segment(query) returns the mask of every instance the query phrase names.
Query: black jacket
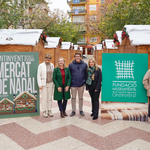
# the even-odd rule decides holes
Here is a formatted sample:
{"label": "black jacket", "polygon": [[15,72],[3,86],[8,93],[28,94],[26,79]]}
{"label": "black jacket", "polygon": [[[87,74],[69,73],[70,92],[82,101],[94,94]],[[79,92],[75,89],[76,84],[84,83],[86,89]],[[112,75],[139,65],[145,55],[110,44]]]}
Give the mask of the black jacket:
{"label": "black jacket", "polygon": [[[92,84],[90,85],[86,84],[86,90],[95,90],[99,91],[100,90],[101,92],[101,87],[102,75],[101,70],[99,67],[98,70],[95,70],[94,75],[94,80],[92,80]],[[88,74],[88,70],[86,70],[86,79],[87,81]]]}
{"label": "black jacket", "polygon": [[69,63],[69,68],[71,75],[71,87],[80,87],[84,85],[85,83],[85,79],[86,75],[84,74],[86,74],[87,64],[83,62],[85,61],[80,60],[82,61],[79,63],[78,63],[74,60],[70,65]]}

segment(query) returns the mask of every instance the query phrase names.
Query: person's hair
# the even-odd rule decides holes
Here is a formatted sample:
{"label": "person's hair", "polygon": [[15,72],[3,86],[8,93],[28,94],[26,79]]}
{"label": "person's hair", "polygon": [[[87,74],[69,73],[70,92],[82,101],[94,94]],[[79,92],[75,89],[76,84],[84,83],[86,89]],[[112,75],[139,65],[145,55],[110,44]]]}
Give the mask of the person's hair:
{"label": "person's hair", "polygon": [[98,70],[98,68],[99,68],[95,59],[94,58],[90,58],[88,62],[88,69],[90,66],[90,61],[92,60],[94,63],[95,69]]}
{"label": "person's hair", "polygon": [[53,57],[49,54],[45,54],[45,58],[49,57],[51,60],[52,58]]}
{"label": "person's hair", "polygon": [[61,68],[60,67],[59,64],[59,60],[62,59],[63,59],[64,63],[63,68],[64,68],[68,67],[66,66],[66,62],[64,58],[62,57],[61,56],[58,60],[57,67]]}
{"label": "person's hair", "polygon": [[74,57],[76,57],[76,55],[80,55],[81,58],[81,53],[77,53],[79,52],[75,53]]}

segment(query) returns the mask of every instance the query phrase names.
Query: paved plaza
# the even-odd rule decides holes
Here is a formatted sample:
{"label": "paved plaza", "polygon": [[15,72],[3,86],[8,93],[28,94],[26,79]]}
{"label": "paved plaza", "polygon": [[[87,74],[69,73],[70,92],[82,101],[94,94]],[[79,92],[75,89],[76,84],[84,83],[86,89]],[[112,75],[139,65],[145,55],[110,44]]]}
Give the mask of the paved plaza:
{"label": "paved plaza", "polygon": [[[77,102],[77,111],[75,117],[69,117],[61,118],[56,101],[53,101],[53,108],[52,110],[54,115],[53,117],[43,118],[40,112],[40,116],[32,117],[15,118],[7,119],[0,119],[0,150],[28,150],[26,149],[33,150],[116,150],[150,150],[150,123],[146,122],[138,121],[109,120],[97,118],[94,122],[90,116],[91,112],[91,107],[90,98],[87,92],[85,90],[84,97],[84,105],[83,109],[85,113],[85,117],[81,117],[78,112],[78,99]],[[69,100],[67,107],[67,114],[69,115],[71,112],[71,101]]]}
{"label": "paved plaza", "polygon": [[[0,150],[150,150],[150,122],[119,120],[101,119],[100,115],[98,119],[93,121],[90,116],[91,112],[91,107],[90,96],[86,90],[84,93],[84,102],[83,111],[85,112],[85,116],[83,117],[79,115],[78,104],[78,99],[77,102],[77,109],[76,114],[73,118],[69,116],[72,110],[71,107],[71,100],[68,101],[67,110],[68,117],[62,118],[60,116],[59,110],[56,101],[53,101],[53,106],[52,111],[54,115],[53,117],[43,118],[41,111],[40,116],[5,119],[0,119]],[[103,107],[108,104],[102,104]],[[88,59],[84,60],[87,62]],[[41,98],[40,104],[42,100]]]}

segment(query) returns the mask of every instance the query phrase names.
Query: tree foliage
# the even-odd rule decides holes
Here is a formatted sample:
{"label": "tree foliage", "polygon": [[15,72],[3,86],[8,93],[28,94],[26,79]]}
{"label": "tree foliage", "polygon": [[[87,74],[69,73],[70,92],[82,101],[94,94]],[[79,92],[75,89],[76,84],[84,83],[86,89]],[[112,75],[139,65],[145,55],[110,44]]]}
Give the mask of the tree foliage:
{"label": "tree foliage", "polygon": [[102,38],[112,38],[115,31],[120,30],[125,26],[123,25],[145,25],[150,24],[150,1],[146,0],[122,0],[122,2],[118,2],[115,0],[110,4],[103,7],[100,7],[100,9],[98,13],[98,20],[95,22],[90,22],[89,24],[91,28],[90,29],[90,35],[98,33],[97,34]]}
{"label": "tree foliage", "polygon": [[6,0],[1,0],[0,3],[0,11],[1,15],[4,19],[3,21],[5,25],[5,28],[14,27],[16,27],[22,18],[23,20],[29,7],[34,7],[36,3],[38,3],[42,1],[44,2],[44,0],[8,0],[10,1]]}
{"label": "tree foliage", "polygon": [[[77,28],[74,24],[70,23],[67,14],[66,14],[62,11],[58,10],[58,9],[52,12],[46,7],[47,5],[42,6],[44,5],[42,4],[48,4],[43,0],[8,0],[0,0],[0,11],[1,15],[0,22],[0,28],[14,28],[33,29],[42,29],[50,36],[60,37],[63,41],[68,41],[76,43],[81,38],[81,34],[80,33],[81,27]],[[1,18],[5,18],[6,19],[1,19]]]}

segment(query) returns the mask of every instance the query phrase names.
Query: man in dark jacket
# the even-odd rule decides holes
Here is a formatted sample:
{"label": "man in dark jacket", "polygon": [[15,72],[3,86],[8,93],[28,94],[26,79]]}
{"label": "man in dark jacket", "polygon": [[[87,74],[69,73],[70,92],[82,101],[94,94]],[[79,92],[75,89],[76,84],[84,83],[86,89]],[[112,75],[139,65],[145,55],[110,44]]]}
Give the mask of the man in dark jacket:
{"label": "man in dark jacket", "polygon": [[76,102],[77,92],[78,90],[79,106],[79,110],[81,115],[84,116],[84,113],[82,109],[83,105],[83,96],[84,90],[85,78],[87,66],[87,64],[83,61],[80,53],[75,53],[74,58],[75,58],[73,62],[70,64],[69,65],[69,69],[71,73],[71,90],[72,100],[71,98],[72,106],[72,114],[71,112],[70,116],[74,116],[76,112]]}

